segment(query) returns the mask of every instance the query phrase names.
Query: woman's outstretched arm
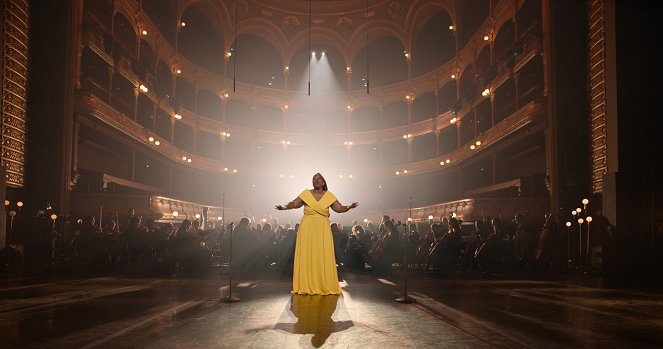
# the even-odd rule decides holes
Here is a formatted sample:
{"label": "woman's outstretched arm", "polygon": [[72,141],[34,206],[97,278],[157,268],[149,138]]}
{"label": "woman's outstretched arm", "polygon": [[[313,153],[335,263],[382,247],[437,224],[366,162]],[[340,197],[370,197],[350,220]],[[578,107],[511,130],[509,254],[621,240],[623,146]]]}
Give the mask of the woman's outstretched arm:
{"label": "woman's outstretched arm", "polygon": [[303,200],[299,197],[296,197],[296,198],[287,204],[285,205],[277,205],[274,207],[278,210],[286,210],[290,209],[299,208],[303,206],[304,204]]}
{"label": "woman's outstretched arm", "polygon": [[338,200],[336,200],[331,206],[332,210],[338,213],[341,213],[346,212],[358,206],[358,204],[359,203],[355,202],[350,205],[346,206],[340,204]]}

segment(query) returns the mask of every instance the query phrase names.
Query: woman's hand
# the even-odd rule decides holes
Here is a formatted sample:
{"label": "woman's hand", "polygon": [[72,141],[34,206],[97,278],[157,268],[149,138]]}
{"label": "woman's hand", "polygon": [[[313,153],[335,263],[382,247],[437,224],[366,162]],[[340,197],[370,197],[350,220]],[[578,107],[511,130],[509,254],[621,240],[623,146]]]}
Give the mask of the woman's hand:
{"label": "woman's hand", "polygon": [[278,210],[287,210],[287,208],[283,205],[277,205],[274,207]]}
{"label": "woman's hand", "polygon": [[352,204],[348,206],[348,209],[352,209],[358,207],[358,203],[357,202],[353,202]]}

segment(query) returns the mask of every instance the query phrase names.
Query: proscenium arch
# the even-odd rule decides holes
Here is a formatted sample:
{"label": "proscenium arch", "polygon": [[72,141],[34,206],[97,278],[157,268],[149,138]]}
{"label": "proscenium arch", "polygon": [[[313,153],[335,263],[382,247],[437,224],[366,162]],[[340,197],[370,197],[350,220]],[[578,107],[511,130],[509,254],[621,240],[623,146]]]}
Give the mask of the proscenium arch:
{"label": "proscenium arch", "polygon": [[387,36],[393,37],[400,41],[403,47],[407,50],[411,49],[406,43],[403,28],[391,22],[382,20],[378,20],[373,22],[362,23],[350,38],[347,43],[346,48],[348,52],[349,61],[352,62],[358,53],[366,44],[366,35],[369,35],[369,46],[371,41]]}
{"label": "proscenium arch", "polygon": [[[310,34],[312,45],[317,44],[326,45],[335,49],[341,54],[347,65],[349,61],[348,51],[345,46],[346,40],[337,31],[327,28],[314,27]],[[309,30],[304,30],[292,37],[289,43],[287,53],[288,56],[286,62],[290,62],[294,54],[302,48],[308,48]]]}
{"label": "proscenium arch", "polygon": [[[407,14],[405,28],[404,32],[410,35],[406,37],[407,47],[411,47],[414,39],[420,34],[421,30],[429,20],[435,16],[440,11],[427,11],[431,8],[438,8],[442,11],[446,12],[449,17],[452,21],[453,25],[456,25],[455,11],[446,3],[441,3],[435,0],[416,0],[412,6],[411,10]],[[424,25],[417,26],[420,23],[424,23]]]}
{"label": "proscenium arch", "polygon": [[[286,53],[289,45],[287,39],[279,28],[271,22],[263,19],[253,19],[241,20],[237,29],[237,37],[247,34],[253,35],[263,39],[271,44],[280,55],[281,60],[287,64],[288,64],[289,60]],[[235,39],[234,26],[230,29],[232,36],[228,39],[229,46],[226,47],[226,51],[228,51],[235,46]],[[238,46],[241,46],[241,41],[238,41]]]}
{"label": "proscenium arch", "polygon": [[[182,16],[187,9],[192,6],[200,6],[200,12],[207,18],[209,23],[215,28],[217,37],[219,37],[221,41],[219,45],[220,47],[225,48],[225,43],[229,42],[233,40],[234,16],[231,17],[226,6],[219,2],[208,0],[190,0],[186,1],[180,1],[176,12],[177,20],[181,20]],[[176,41],[179,41],[179,31],[176,34]]]}
{"label": "proscenium arch", "polygon": [[[119,14],[123,15],[131,25],[133,29],[136,36],[138,37],[138,25],[136,22],[136,17],[134,13],[132,8],[121,2],[114,2],[115,6],[112,21],[114,26],[115,17]],[[115,33],[112,34],[115,35]]]}
{"label": "proscenium arch", "polygon": [[[231,60],[233,76],[234,77],[236,71],[237,81],[250,85],[280,90],[284,89],[283,69],[284,63],[280,58],[278,48],[263,37],[248,33],[239,35],[236,39],[240,44],[235,52],[237,59],[237,63]],[[271,81],[268,76],[272,77]]]}
{"label": "proscenium arch", "polygon": [[187,59],[198,66],[221,75],[223,74],[225,69],[224,52],[225,45],[222,33],[219,33],[214,23],[210,22],[209,17],[204,13],[205,9],[199,6],[189,6],[183,14],[183,19],[193,22],[178,33],[176,51],[179,56]]}
{"label": "proscenium arch", "polygon": [[455,34],[447,27],[451,23],[451,19],[446,11],[439,10],[431,15],[426,22],[422,23],[422,30],[419,35],[412,38],[411,48],[412,54],[412,77],[417,78],[429,72],[438,70],[457,57]]}

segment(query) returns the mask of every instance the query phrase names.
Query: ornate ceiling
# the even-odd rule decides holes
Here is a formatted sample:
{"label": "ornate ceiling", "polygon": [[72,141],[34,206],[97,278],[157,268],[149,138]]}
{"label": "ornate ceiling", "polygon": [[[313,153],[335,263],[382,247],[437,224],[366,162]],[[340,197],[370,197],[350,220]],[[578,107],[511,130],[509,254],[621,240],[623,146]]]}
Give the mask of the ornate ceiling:
{"label": "ornate ceiling", "polygon": [[[441,9],[455,19],[453,0],[374,0],[364,1],[318,0],[313,1],[301,0],[225,0],[207,1],[191,0],[178,3],[178,18],[190,6],[198,6],[223,35],[225,44],[231,43],[236,31],[238,35],[249,33],[263,37],[282,49],[285,57],[291,56],[293,51],[307,43],[309,35],[309,24],[312,28],[311,35],[317,44],[324,44],[336,48],[349,60],[353,55],[365,42],[367,34],[373,39],[382,36],[393,36],[399,39],[405,48],[410,48],[412,42],[427,21]],[[240,26],[235,28],[235,15]]]}

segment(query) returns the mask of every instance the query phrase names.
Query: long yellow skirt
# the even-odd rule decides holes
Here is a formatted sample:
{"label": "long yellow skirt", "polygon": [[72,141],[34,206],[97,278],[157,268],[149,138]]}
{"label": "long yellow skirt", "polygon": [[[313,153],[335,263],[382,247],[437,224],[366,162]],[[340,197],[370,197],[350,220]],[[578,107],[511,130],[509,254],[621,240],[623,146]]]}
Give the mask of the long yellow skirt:
{"label": "long yellow skirt", "polygon": [[292,294],[323,295],[342,294],[338,279],[334,250],[333,238],[328,217],[317,214],[306,214],[302,217],[297,235],[294,262]]}

